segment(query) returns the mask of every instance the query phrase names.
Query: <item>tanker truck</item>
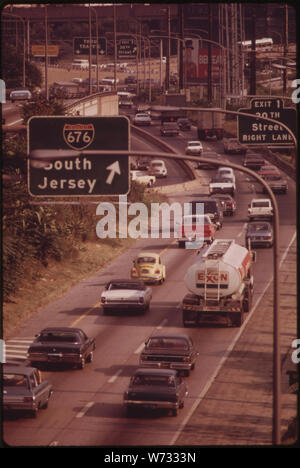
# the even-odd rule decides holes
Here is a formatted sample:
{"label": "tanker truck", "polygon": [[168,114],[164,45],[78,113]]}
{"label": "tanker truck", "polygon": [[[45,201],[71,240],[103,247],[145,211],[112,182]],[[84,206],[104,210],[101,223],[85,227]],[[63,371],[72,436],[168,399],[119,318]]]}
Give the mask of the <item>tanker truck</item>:
{"label": "tanker truck", "polygon": [[187,271],[184,280],[185,284],[189,291],[182,300],[182,307],[183,325],[188,326],[200,324],[200,322],[212,322],[223,321],[229,326],[241,326],[243,321],[244,313],[250,311],[253,292],[253,282],[252,265],[255,257],[254,253],[236,243],[232,240],[217,239],[208,247],[200,251],[196,261]]}

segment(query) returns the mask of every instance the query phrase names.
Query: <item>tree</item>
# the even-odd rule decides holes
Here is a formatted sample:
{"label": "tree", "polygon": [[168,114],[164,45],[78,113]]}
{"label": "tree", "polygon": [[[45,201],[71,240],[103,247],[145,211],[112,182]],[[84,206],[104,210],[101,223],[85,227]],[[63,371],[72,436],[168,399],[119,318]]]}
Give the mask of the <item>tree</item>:
{"label": "tree", "polygon": [[[6,84],[6,88],[13,88],[22,87],[23,81],[23,52],[18,54],[14,45],[4,42],[2,48],[2,67],[3,79]],[[42,81],[42,74],[39,68],[34,64],[30,62],[26,61],[25,66],[25,70],[26,86],[32,89],[35,87],[41,87]]]}

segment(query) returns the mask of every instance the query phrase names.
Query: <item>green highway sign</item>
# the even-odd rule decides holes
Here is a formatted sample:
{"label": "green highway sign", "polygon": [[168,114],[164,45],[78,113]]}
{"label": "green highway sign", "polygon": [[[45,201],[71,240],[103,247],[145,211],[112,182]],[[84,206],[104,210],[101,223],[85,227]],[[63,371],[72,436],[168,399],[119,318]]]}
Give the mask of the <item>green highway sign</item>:
{"label": "green highway sign", "polygon": [[[73,40],[73,52],[74,56],[89,55],[90,40],[89,38],[75,37]],[[106,55],[107,51],[107,41],[105,37],[99,37],[98,40],[98,55],[102,56]],[[96,55],[96,43],[97,45],[96,39],[91,39],[91,49],[92,55]]]}
{"label": "green highway sign", "polygon": [[132,38],[120,38],[119,40],[118,38],[117,51],[117,55],[118,59],[133,59],[137,57],[137,47],[136,40]]}
{"label": "green highway sign", "polygon": [[90,196],[127,194],[130,188],[129,165],[129,156],[104,155],[96,152],[105,150],[112,151],[129,151],[129,120],[126,116],[107,117],[55,116],[33,116],[28,123],[28,189],[30,194],[34,196]]}
{"label": "green highway sign", "polygon": [[238,136],[240,143],[251,145],[286,146],[293,145],[293,138],[285,128],[280,125],[281,123],[287,126],[293,133],[296,137],[296,108],[288,108],[283,106],[283,100],[279,98],[255,98],[251,100],[250,108],[243,108],[238,111],[259,116],[271,119],[278,121],[278,123],[274,123],[241,115],[238,116]]}

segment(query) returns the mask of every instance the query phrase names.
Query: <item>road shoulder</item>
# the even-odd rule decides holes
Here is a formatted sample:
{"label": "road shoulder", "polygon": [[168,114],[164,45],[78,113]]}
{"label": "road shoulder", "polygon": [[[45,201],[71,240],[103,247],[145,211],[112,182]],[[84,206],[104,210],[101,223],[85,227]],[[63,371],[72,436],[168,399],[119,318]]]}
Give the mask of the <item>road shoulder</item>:
{"label": "road shoulder", "polygon": [[[219,446],[272,445],[272,379],[273,357],[273,287],[270,285],[255,312],[249,321],[237,343],[229,355],[217,376],[175,442],[175,446]],[[297,366],[291,362],[291,342],[297,338],[297,289],[296,268],[297,262],[296,241],[294,240],[280,269],[281,277],[280,302],[281,324],[281,365],[282,385],[281,414],[281,428],[283,436],[292,419],[297,416],[297,395],[289,390],[287,371]]]}

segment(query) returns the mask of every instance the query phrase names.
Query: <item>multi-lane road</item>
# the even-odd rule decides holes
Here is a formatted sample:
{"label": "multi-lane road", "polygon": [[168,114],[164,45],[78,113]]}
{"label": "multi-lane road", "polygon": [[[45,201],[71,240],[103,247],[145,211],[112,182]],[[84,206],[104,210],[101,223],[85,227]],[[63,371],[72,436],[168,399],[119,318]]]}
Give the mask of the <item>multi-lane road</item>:
{"label": "multi-lane road", "polygon": [[[6,443],[13,446],[57,445],[62,446],[158,446],[174,444],[180,432],[195,409],[200,398],[210,382],[227,352],[238,338],[240,328],[227,328],[219,324],[186,329],[198,347],[199,355],[195,370],[187,379],[189,394],[184,407],[175,419],[166,414],[141,414],[128,418],[122,404],[124,392],[131,376],[138,365],[140,353],[147,338],[156,331],[183,332],[180,308],[180,302],[187,291],[183,281],[186,270],[194,262],[196,254],[194,250],[179,249],[172,238],[141,239],[102,270],[90,277],[83,280],[61,297],[36,313],[23,324],[22,331],[7,342],[7,359],[22,362],[26,357],[26,349],[36,333],[46,326],[76,326],[82,328],[88,335],[96,337],[96,348],[93,361],[82,370],[66,369],[43,369],[43,378],[52,381],[54,391],[48,409],[40,411],[36,419],[7,417],[3,424],[3,436]],[[153,297],[149,311],[143,315],[121,314],[104,316],[99,301],[105,283],[111,278],[128,277],[133,258],[142,250],[160,252],[167,269],[167,279],[163,285],[153,287]],[[237,211],[233,217],[225,217],[222,229],[217,232],[217,238],[234,239],[243,245],[248,203],[253,197],[262,196],[260,187],[241,172],[237,172]],[[288,194],[277,196],[280,215],[280,256],[284,254],[296,231],[296,186],[290,179]],[[258,249],[257,261],[254,266],[254,299],[251,313],[255,318],[255,311],[272,277],[272,249]],[[189,192],[180,190],[180,186],[169,195],[169,201],[185,202],[207,193],[207,187],[199,183],[199,187]],[[178,152],[183,153],[187,140],[196,138],[196,133],[193,129],[176,137],[163,139]],[[170,160],[166,160],[168,175],[166,183],[179,184],[186,180],[179,166]],[[224,156],[222,142],[204,142],[204,151],[213,150],[220,154],[225,164],[227,160],[242,162],[242,156]],[[148,142],[144,142],[140,137],[132,136],[132,148],[138,150],[156,149]],[[212,176],[215,170],[202,170],[201,174],[204,181]],[[159,138],[159,126],[154,125],[148,131]]]}

